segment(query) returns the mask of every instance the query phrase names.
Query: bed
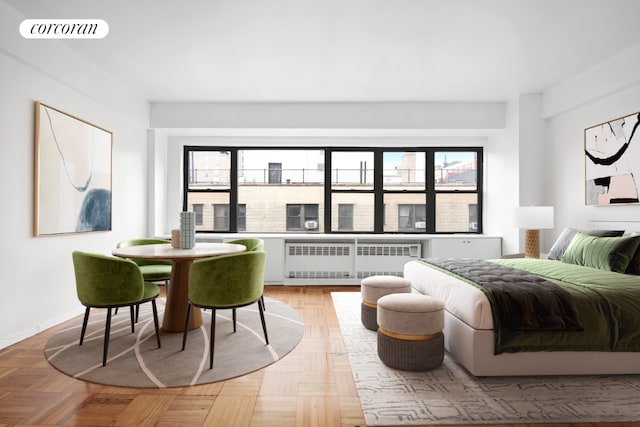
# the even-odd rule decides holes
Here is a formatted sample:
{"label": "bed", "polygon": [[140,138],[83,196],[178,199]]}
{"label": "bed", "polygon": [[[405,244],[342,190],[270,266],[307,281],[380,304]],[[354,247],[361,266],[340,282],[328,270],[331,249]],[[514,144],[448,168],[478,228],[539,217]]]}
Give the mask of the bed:
{"label": "bed", "polygon": [[[504,326],[506,320],[514,316],[498,314],[496,295],[481,283],[485,275],[467,276],[467,269],[461,267],[472,260],[424,259],[411,261],[404,265],[404,277],[411,281],[415,292],[430,295],[443,301],[445,305],[445,346],[449,354],[472,374],[478,376],[622,374],[640,374],[640,275],[640,236],[622,235],[622,232],[581,231],[565,229],[550,252],[549,259],[522,259],[477,260],[479,268],[495,267],[495,275],[486,277],[486,282],[490,283],[511,275],[508,271],[518,271],[524,276],[533,275],[546,285],[557,288],[561,296],[569,295],[567,302],[574,310],[574,317],[569,316],[560,321],[566,329],[555,324],[533,330],[527,321],[522,329],[512,325]],[[561,306],[550,313],[565,312],[566,307]]]}

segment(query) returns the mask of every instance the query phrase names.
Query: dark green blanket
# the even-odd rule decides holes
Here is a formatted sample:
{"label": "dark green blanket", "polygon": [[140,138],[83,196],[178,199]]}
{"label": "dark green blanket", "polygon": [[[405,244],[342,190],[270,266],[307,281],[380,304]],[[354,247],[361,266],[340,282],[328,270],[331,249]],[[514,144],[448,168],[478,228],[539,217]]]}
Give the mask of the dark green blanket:
{"label": "dark green blanket", "polygon": [[[578,314],[578,319],[584,329],[580,331],[496,331],[496,354],[504,352],[535,351],[640,351],[640,276],[629,275],[547,260],[529,259],[509,259],[491,260],[491,262],[516,268],[530,272],[562,287],[571,295]],[[493,300],[482,286],[475,285],[488,295],[489,302]]]}

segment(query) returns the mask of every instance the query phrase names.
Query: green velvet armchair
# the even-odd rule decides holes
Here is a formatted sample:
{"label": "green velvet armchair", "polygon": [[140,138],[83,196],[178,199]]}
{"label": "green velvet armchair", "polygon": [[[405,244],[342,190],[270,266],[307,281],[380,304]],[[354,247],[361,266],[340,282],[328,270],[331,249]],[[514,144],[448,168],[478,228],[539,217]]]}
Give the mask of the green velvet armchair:
{"label": "green velvet armchair", "polygon": [[[139,267],[143,275],[144,281],[156,282],[160,282],[162,281],[168,284],[171,274],[171,262],[167,261],[149,260],[135,259],[134,261]],[[140,238],[121,241],[117,244],[117,248],[142,245],[172,243],[167,240],[147,238]]]}
{"label": "green velvet armchair", "polygon": [[129,307],[131,319],[131,333],[135,332],[134,327],[134,306],[147,302],[152,302],[154,322],[158,347],[161,347],[159,326],[156,303],[156,299],[160,291],[156,284],[149,282],[145,282],[139,268],[133,261],[109,256],[78,251],[73,251],[72,256],[75,275],[77,295],[79,300],[86,308],[84,316],[79,345],[82,346],[91,308],[107,308],[103,353],[103,366],[106,366],[108,351],[112,309],[120,307]]}
{"label": "green velvet armchair", "polygon": [[[245,246],[247,252],[264,251],[264,240],[257,238],[244,238],[242,239],[237,239],[229,241],[226,243],[236,244],[240,244]],[[264,303],[264,298],[265,297],[261,296],[261,300],[264,310],[266,310],[266,306]],[[235,330],[235,319],[236,313],[234,309],[233,313],[234,321],[234,332]]]}
{"label": "green velvet armchair", "polygon": [[246,251],[250,252],[257,251],[264,251],[264,240],[257,238],[244,238],[242,239],[238,239],[227,241],[226,243],[236,244],[240,244],[246,246]]}
{"label": "green velvet armchair", "polygon": [[264,273],[266,254],[260,250],[256,252],[245,252],[194,261],[190,269],[188,299],[188,305],[183,336],[182,351],[186,346],[188,328],[192,306],[211,309],[210,347],[209,351],[210,369],[213,368],[215,341],[216,309],[233,309],[249,305],[257,301],[266,345],[269,344],[263,304],[261,299],[264,285]]}

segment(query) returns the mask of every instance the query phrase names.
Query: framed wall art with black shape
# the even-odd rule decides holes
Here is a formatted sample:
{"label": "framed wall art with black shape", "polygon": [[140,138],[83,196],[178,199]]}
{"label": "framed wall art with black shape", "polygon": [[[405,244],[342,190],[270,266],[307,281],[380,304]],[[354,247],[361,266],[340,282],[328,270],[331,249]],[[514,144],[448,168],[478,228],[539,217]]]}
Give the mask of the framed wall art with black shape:
{"label": "framed wall art with black shape", "polygon": [[112,142],[113,136],[111,132],[40,102],[35,102],[34,222],[34,236],[41,236],[73,233],[111,231],[112,169]]}
{"label": "framed wall art with black shape", "polygon": [[585,129],[584,133],[585,171],[585,205],[606,205],[638,203],[639,199],[640,179],[640,111],[632,114],[605,122]]}

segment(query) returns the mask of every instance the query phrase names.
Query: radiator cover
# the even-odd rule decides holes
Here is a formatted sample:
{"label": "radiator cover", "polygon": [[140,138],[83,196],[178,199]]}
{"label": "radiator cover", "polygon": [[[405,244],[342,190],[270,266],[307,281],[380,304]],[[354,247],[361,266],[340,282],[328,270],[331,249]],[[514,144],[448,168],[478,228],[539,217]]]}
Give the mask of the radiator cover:
{"label": "radiator cover", "polygon": [[286,278],[290,279],[321,280],[347,280],[352,283],[356,283],[360,279],[375,275],[389,275],[402,276],[405,262],[421,257],[421,244],[416,242],[379,242],[373,241],[351,242],[286,242],[285,247],[285,264]]}

